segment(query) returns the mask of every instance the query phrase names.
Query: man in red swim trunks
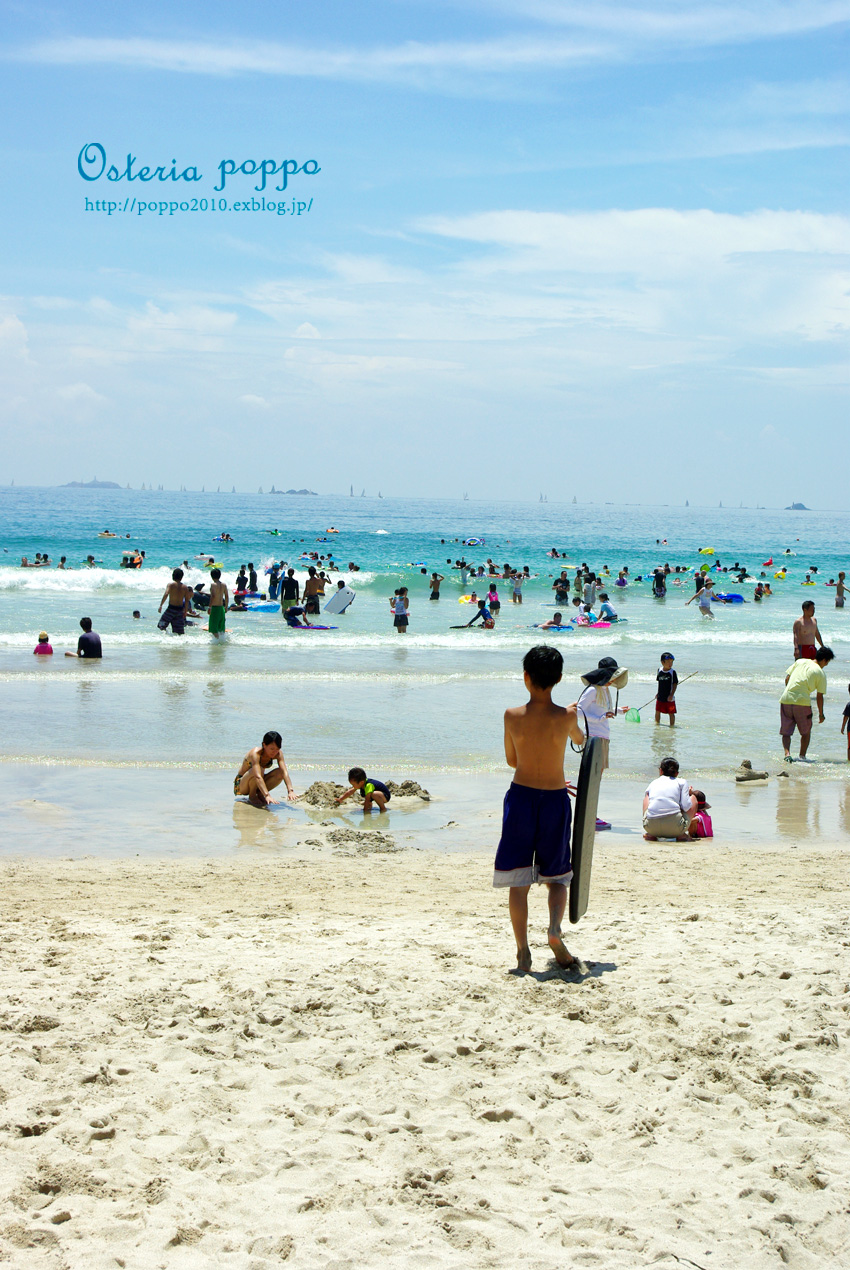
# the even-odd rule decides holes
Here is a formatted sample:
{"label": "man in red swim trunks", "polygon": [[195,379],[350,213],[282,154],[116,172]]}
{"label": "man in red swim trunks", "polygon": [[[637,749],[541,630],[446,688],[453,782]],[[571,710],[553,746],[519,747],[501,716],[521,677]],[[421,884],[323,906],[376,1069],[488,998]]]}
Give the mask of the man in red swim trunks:
{"label": "man in red swim trunks", "polygon": [[813,601],[805,601],[802,605],[802,617],[796,620],[793,627],[794,659],[806,658],[812,660],[816,660],[817,646],[824,647],[824,643],[818,628],[817,622],[814,616],[815,610],[815,605]]}

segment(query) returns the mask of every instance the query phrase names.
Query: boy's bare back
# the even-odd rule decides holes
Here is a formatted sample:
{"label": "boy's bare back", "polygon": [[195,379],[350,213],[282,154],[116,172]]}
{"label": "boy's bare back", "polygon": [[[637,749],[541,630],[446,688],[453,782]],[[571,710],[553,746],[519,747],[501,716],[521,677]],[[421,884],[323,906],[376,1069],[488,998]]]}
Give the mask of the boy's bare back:
{"label": "boy's bare back", "polygon": [[564,760],[567,741],[573,732],[583,739],[577,724],[575,707],[565,708],[554,704],[547,692],[542,700],[535,693],[526,705],[505,710],[505,751],[508,764],[515,768],[514,780],[516,784],[539,789],[560,789],[565,785]]}

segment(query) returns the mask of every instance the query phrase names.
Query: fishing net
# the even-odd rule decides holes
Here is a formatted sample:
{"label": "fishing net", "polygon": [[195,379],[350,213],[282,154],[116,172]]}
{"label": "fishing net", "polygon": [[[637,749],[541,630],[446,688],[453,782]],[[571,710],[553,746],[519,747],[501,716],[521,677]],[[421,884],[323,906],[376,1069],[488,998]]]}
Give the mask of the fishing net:
{"label": "fishing net", "polygon": [[641,722],[639,709],[633,707],[633,708],[628,709],[625,715],[625,720],[627,721],[640,723]]}

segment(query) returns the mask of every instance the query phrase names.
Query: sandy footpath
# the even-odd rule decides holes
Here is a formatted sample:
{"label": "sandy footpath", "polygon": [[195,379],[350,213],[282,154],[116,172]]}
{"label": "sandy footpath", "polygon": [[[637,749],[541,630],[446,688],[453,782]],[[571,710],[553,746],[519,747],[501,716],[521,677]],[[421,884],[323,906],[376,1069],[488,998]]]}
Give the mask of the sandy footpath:
{"label": "sandy footpath", "polygon": [[16,1267],[364,1267],[700,1267],[711,1270],[833,1266],[850,1261],[850,1011],[847,852],[838,849],[741,851],[672,845],[602,854],[593,878],[592,911],[567,940],[591,965],[588,978],[558,971],[544,944],[543,892],[532,894],[534,974],[516,977],[504,895],[490,890],[490,856],[402,851],[355,856],[306,847],[287,859],[5,862],[1,867],[0,1264]]}

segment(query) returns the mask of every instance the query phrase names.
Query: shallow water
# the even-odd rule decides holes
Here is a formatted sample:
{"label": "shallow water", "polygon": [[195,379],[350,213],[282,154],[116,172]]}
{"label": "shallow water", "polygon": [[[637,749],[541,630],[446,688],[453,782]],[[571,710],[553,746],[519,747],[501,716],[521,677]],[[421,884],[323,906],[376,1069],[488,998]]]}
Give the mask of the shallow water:
{"label": "shallow water", "polygon": [[[612,774],[643,779],[669,751],[698,779],[726,778],[742,757],[774,768],[779,754],[777,699],[792,655],[790,630],[803,598],[814,597],[825,638],[836,650],[825,726],[815,730],[807,779],[845,778],[847,746],[838,731],[846,694],[849,608],[837,613],[828,587],[800,588],[809,565],[825,580],[845,567],[850,515],[842,513],[420,501],[4,488],[0,495],[0,593],[0,675],[8,724],[0,740],[4,756],[178,763],[235,760],[270,726],[282,731],[289,755],[302,766],[339,772],[358,760],[389,776],[420,771],[503,771],[501,711],[522,699],[520,659],[530,644],[546,637],[563,651],[566,671],[555,698],[566,703],[578,696],[581,675],[608,654],[631,670],[621,705],[641,705],[653,696],[659,653],[670,647],[680,676],[700,672],[680,689],[677,728],[654,728],[650,706],[636,725],[618,719],[612,740]],[[221,646],[196,627],[181,640],[156,630],[156,609],[172,567],[204,551],[216,552],[231,584],[239,565],[253,561],[261,571],[274,556],[297,563],[303,550],[333,551],[343,565],[354,559],[361,573],[340,572],[359,591],[355,604],[330,633],[294,634],[276,614],[228,615],[229,636]],[[628,564],[633,577],[665,561],[692,569],[706,561],[743,562],[757,575],[770,554],[778,565],[787,546],[795,550],[785,582],[770,578],[776,594],[760,604],[717,605],[714,623],[684,604],[694,590],[690,574],[661,601],[652,598],[648,581],[610,595],[626,623],[613,628],[542,636],[531,627],[552,614],[551,577],[586,560],[598,572]],[[495,631],[449,631],[472,612],[458,602],[461,581],[444,563],[464,551],[469,560],[528,565],[535,575],[518,607],[501,585],[503,605]],[[106,656],[100,666],[63,658],[62,650],[74,647],[82,614],[90,615],[103,638]],[[93,570],[22,570],[13,562],[38,550],[79,563],[92,551],[104,564]],[[411,588],[411,632],[399,637],[392,629],[388,598],[402,582]],[[96,537],[107,526],[146,550],[148,564],[139,572],[116,567],[127,540]],[[446,573],[442,599],[432,604],[420,566]],[[36,633],[47,628],[57,655],[45,664],[32,656]],[[465,548],[450,539],[483,535],[485,548]],[[226,528],[237,544],[214,545],[211,538]],[[568,562],[547,558],[550,545],[568,551]],[[697,554],[704,544],[716,547],[714,558]],[[728,588],[751,597],[753,584]],[[193,567],[188,580],[209,580]]]}

